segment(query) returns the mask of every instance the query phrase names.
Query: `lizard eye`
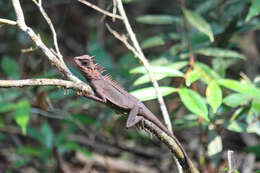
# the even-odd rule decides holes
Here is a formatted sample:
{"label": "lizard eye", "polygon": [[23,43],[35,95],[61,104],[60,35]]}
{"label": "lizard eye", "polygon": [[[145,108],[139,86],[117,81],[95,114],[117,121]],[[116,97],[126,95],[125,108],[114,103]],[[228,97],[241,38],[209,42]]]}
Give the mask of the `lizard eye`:
{"label": "lizard eye", "polygon": [[87,61],[83,61],[80,63],[84,66],[88,66],[89,64],[89,62]]}

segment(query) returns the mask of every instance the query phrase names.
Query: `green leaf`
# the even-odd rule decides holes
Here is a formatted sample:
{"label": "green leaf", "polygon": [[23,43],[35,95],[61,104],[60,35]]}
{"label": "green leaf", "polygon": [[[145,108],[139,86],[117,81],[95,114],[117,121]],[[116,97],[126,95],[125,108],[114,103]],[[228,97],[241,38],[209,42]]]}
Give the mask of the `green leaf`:
{"label": "green leaf", "polygon": [[216,80],[220,78],[218,74],[213,70],[205,64],[201,63],[195,63],[194,66],[194,70],[198,72],[200,75],[200,79],[204,82],[208,84],[213,80]]}
{"label": "green leaf", "polygon": [[16,104],[15,109],[15,119],[17,124],[21,127],[22,131],[22,132],[25,136],[26,132],[26,128],[30,117],[30,105],[28,101],[29,100],[22,100]]}
{"label": "green leaf", "polygon": [[229,79],[220,79],[216,81],[221,85],[234,91],[242,93],[254,98],[256,97],[260,97],[260,89],[255,87],[252,85],[247,83],[243,83],[235,80]]}
{"label": "green leaf", "polygon": [[178,23],[182,20],[178,17],[177,17],[169,15],[143,15],[145,16],[141,16],[136,18],[137,22],[143,23],[146,24],[154,24],[158,25],[171,24],[175,22],[179,22]]}
{"label": "green leaf", "polygon": [[50,124],[44,123],[41,127],[41,132],[43,136],[43,139],[45,140],[42,141],[47,148],[52,148],[53,143],[54,139],[54,135],[50,126],[48,125]]}
{"label": "green leaf", "polygon": [[222,102],[222,93],[221,89],[218,84],[214,81],[212,81],[208,86],[206,90],[206,92],[207,100],[209,104],[212,108],[213,109],[213,113],[216,113],[217,109],[218,109]]}
{"label": "green leaf", "polygon": [[14,109],[15,108],[15,104],[14,103],[10,103],[6,102],[8,103],[0,103],[0,113],[2,113],[10,111]]}
{"label": "green leaf", "polygon": [[183,50],[184,46],[183,44],[179,43],[180,44],[176,44],[170,47],[169,52],[171,56],[175,56],[176,55],[182,50]]}
{"label": "green leaf", "polygon": [[259,113],[260,111],[260,98],[258,97],[257,97],[253,99],[252,104],[252,109],[257,110]]}
{"label": "green leaf", "polygon": [[196,53],[207,56],[210,56],[224,58],[236,58],[245,59],[247,58],[243,55],[235,51],[225,49],[215,48],[203,48],[198,50],[197,49]]}
{"label": "green leaf", "polygon": [[258,0],[252,0],[252,3],[249,10],[248,14],[246,18],[246,22],[247,22],[253,18],[254,17],[260,14],[260,1]]}
{"label": "green leaf", "polygon": [[160,46],[165,44],[165,42],[162,36],[155,36],[150,38],[149,38],[145,40],[141,43],[141,47],[144,49],[153,47]]}
{"label": "green leaf", "polygon": [[242,132],[246,131],[247,125],[245,123],[238,121],[232,121],[228,124],[227,128],[228,130],[236,132]]}
{"label": "green leaf", "polygon": [[194,82],[200,78],[201,76],[199,72],[198,71],[192,70],[192,71],[188,73],[185,79],[186,85],[189,86]]}
{"label": "green leaf", "polygon": [[226,97],[223,99],[223,103],[224,103],[229,106],[235,108],[233,107],[241,106],[245,105],[249,103],[250,99],[253,99],[247,95],[239,93],[233,93],[235,94],[231,94]]}
{"label": "green leaf", "polygon": [[205,19],[204,19],[197,13],[191,10],[185,9],[183,9],[183,12],[185,16],[191,25],[197,29],[201,32],[205,34],[209,37],[210,41],[213,42],[214,40],[214,36],[210,26]]}
{"label": "green leaf", "polygon": [[1,68],[2,66],[3,72],[7,75],[9,76],[7,77],[18,79],[19,77],[19,67],[16,61],[15,61],[9,57],[8,56],[4,56],[2,59],[1,64]]}
{"label": "green leaf", "polygon": [[[177,70],[187,65],[187,63],[185,62],[178,62],[180,63],[175,63],[164,66],[151,66],[150,71],[153,73],[162,73],[172,75],[180,76],[180,77],[184,75],[181,71]],[[138,73],[148,74],[147,73],[147,72],[144,66],[141,66],[137,67],[131,70],[130,71],[131,74]]]}
{"label": "green leaf", "polygon": [[[183,73],[179,71],[168,67],[164,67],[158,66],[159,67],[154,67],[150,70],[152,70],[153,77],[157,80],[158,80],[168,77],[182,77],[184,74]],[[134,85],[140,85],[151,81],[150,76],[147,74],[145,74],[143,75],[137,79],[134,83]]]}
{"label": "green leaf", "polygon": [[202,97],[197,93],[192,90],[186,88],[182,88],[178,90],[178,92],[183,103],[186,107],[187,109],[196,114],[202,117],[203,118],[207,121],[209,121],[208,114],[208,110],[206,104],[204,102]]}
{"label": "green leaf", "polygon": [[[139,89],[131,92],[129,92],[140,100],[143,101],[151,100],[157,98],[157,96],[154,88],[153,87],[149,87],[147,88]],[[159,91],[161,92],[162,96],[164,96],[168,95],[177,91],[177,89],[172,87],[159,87]]]}

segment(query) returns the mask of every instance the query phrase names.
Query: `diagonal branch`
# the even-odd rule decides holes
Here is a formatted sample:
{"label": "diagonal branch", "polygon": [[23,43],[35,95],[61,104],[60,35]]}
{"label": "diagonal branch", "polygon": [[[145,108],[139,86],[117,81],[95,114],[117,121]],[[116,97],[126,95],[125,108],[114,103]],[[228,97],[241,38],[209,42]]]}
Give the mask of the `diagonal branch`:
{"label": "diagonal branch", "polygon": [[52,22],[42,6],[42,0],[38,0],[38,3],[37,0],[33,0],[33,1],[37,6],[42,14],[44,18],[48,24],[52,32],[54,45],[57,55],[62,63],[64,63],[63,58],[61,54],[58,46],[57,35],[54,27]]}
{"label": "diagonal branch", "polygon": [[51,64],[55,65],[62,74],[66,77],[75,82],[81,83],[83,81],[81,81],[76,77],[72,74],[65,64],[60,61],[56,56],[42,41],[39,35],[36,34],[31,28],[26,25],[23,12],[19,0],[12,0],[12,2],[15,12],[17,18],[16,22],[19,28],[27,34],[37,46],[38,47],[39,47],[48,58],[51,62]]}
{"label": "diagonal branch", "polygon": [[116,18],[121,20],[124,19],[120,16],[116,14],[113,14],[116,12],[111,13],[102,9],[95,5],[88,2],[89,1],[83,0],[78,0],[78,2],[82,3],[94,9],[95,10],[100,12],[104,14],[105,15],[110,16],[108,17],[112,17],[112,19]]}
{"label": "diagonal branch", "polygon": [[121,0],[117,0],[117,3],[119,12],[123,18],[123,21],[125,25],[126,29],[130,36],[130,38],[135,48],[139,55],[138,58],[141,60],[151,79],[158,99],[164,120],[169,131],[172,132],[172,127],[168,112],[164,101],[161,93],[159,89],[159,85],[158,83],[152,74],[149,62],[148,61],[143,53],[143,52],[138,42],[130,24],[127,17]]}

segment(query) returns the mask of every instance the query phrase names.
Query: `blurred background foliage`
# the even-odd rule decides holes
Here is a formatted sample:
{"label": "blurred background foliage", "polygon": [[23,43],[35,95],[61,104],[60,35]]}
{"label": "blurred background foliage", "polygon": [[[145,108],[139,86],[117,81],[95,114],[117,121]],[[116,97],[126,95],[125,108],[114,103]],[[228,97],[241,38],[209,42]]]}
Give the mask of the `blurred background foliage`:
{"label": "blurred background foliage", "polygon": [[[256,172],[260,167],[260,147],[259,143],[260,127],[260,94],[259,81],[260,61],[259,57],[260,47],[260,17],[260,0],[206,0],[185,0],[186,8],[181,9],[177,1],[133,0],[124,0],[125,8],[131,24],[145,54],[151,63],[151,70],[161,86],[160,89],[166,101],[175,133],[201,171],[216,172],[227,171],[226,152],[229,148],[235,152],[235,168],[240,172]],[[144,132],[135,129],[125,130],[126,117],[117,115],[109,109],[90,100],[77,96],[73,91],[55,87],[26,87],[16,88],[0,89],[0,172],[52,172],[88,170],[103,172],[176,172],[176,167],[167,148],[159,143],[156,138],[152,138]],[[152,112],[161,117],[160,110],[148,75],[137,59],[117,40],[107,30],[103,24],[107,23],[121,34],[126,34],[123,23],[119,20],[115,22],[90,8],[72,0],[43,1],[44,6],[56,29],[58,36],[58,42],[65,61],[76,76],[85,81],[83,77],[75,68],[71,57],[88,53],[94,56],[96,61],[103,66],[112,77],[128,90],[145,102]],[[23,32],[16,27],[0,24],[0,79],[57,78],[63,78],[42,53]],[[28,26],[32,27],[49,47],[53,47],[52,33],[33,1],[21,1]],[[0,1],[0,17],[15,20],[15,14],[10,1]],[[104,9],[112,9],[112,0],[89,1]],[[113,161],[108,166],[99,159],[105,157]],[[194,64],[190,64],[190,50],[196,56]],[[187,46],[187,38],[190,44],[189,50]],[[120,167],[117,163],[128,165]],[[185,30],[185,21],[189,25]]]}

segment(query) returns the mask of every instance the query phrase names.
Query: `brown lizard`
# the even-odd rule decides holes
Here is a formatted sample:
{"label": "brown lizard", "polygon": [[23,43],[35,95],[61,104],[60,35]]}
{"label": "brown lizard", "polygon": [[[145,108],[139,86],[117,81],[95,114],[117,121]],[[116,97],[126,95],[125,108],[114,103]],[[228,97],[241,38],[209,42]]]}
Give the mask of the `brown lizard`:
{"label": "brown lizard", "polygon": [[151,111],[139,100],[137,98],[126,91],[115,82],[107,75],[103,76],[102,74],[104,70],[100,65],[94,63],[93,58],[87,55],[82,55],[84,56],[74,57],[74,60],[77,66],[80,70],[88,82],[95,92],[96,96],[91,96],[90,98],[103,103],[118,107],[122,110],[129,111],[129,115],[127,120],[126,127],[129,128],[141,122],[142,125],[144,125],[144,118],[145,118],[152,122],[175,141],[179,146],[183,152],[186,158],[190,167],[192,164],[190,160],[182,146],[175,136],[169,131]]}

